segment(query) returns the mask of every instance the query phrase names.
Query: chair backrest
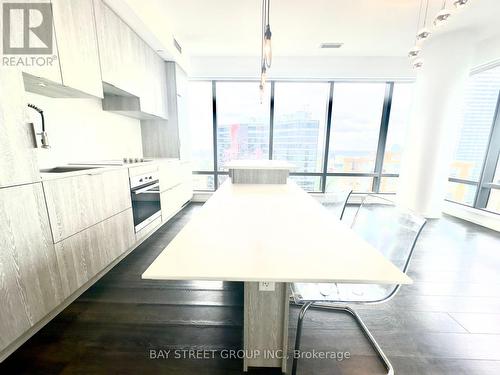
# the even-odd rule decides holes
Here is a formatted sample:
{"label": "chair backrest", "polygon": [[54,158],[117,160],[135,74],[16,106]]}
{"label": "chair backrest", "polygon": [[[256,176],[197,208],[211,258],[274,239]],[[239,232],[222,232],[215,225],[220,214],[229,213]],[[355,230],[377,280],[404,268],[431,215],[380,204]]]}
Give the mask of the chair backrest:
{"label": "chair backrest", "polygon": [[398,207],[390,200],[369,194],[364,199],[358,209],[353,221],[352,229],[373,246],[379,250],[382,254],[402,271],[406,273],[418,238],[426,222],[425,218],[418,215],[407,209]]}
{"label": "chair backrest", "polygon": [[346,190],[344,191],[336,191],[325,193],[322,204],[331,210],[335,210],[338,216],[339,220],[342,220],[345,212],[346,206],[352,193],[352,190]]}

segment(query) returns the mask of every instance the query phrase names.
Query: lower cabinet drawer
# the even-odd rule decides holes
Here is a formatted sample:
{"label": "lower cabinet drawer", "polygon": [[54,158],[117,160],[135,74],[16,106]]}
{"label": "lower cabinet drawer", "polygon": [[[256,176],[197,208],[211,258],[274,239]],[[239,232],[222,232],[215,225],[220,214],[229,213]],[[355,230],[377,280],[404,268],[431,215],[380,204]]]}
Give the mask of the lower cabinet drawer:
{"label": "lower cabinet drawer", "polygon": [[162,216],[160,216],[154,220],[146,226],[136,233],[136,240],[137,242],[148,236],[152,231],[162,224]]}
{"label": "lower cabinet drawer", "polygon": [[131,209],[126,210],[95,225],[60,242],[55,244],[56,254],[60,270],[64,294],[66,298],[83,285],[133,245],[135,241],[133,218]]}
{"label": "lower cabinet drawer", "polygon": [[179,184],[171,189],[161,193],[161,202],[162,216],[163,222],[168,221],[185,203],[191,199],[191,193],[190,186],[186,186],[188,185],[183,183]]}

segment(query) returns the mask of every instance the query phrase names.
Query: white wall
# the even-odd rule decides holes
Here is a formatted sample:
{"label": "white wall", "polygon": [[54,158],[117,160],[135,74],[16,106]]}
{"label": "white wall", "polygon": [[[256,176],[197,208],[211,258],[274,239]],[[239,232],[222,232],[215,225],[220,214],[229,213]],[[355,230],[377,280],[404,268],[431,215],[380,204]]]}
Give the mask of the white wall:
{"label": "white wall", "polygon": [[477,68],[486,67],[491,64],[500,64],[500,34],[489,38],[480,42],[476,46],[474,63],[474,67]]}
{"label": "white wall", "polygon": [[[37,105],[44,111],[46,128],[51,148],[47,149],[38,149],[37,154],[40,168],[44,168],[74,162],[98,160],[120,159],[124,157],[142,157],[142,147],[140,121],[127,117],[103,111],[100,99],[71,99],[51,98],[30,93],[26,93],[28,102]],[[41,128],[40,117],[34,110],[28,109],[31,120],[35,125],[38,132]]]}
{"label": "white wall", "polygon": [[[398,79],[414,79],[415,75],[406,57],[274,57],[269,73],[269,79],[309,79],[313,80],[342,79],[371,79],[375,80]],[[255,79],[259,77],[260,69],[259,57],[191,57],[189,74],[192,79],[226,78],[231,79]]]}

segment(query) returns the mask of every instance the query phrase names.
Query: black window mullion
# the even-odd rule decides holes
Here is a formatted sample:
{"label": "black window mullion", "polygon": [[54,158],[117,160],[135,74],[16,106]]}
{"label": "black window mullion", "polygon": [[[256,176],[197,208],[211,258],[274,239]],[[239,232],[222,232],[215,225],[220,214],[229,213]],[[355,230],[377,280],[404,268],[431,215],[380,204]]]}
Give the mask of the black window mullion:
{"label": "black window mullion", "polygon": [[394,86],[394,82],[387,82],[386,87],[383,107],[379,134],[377,152],[374,171],[376,175],[373,180],[372,191],[378,193],[380,189],[380,185],[382,174],[384,157],[387,138],[390,115],[391,108],[392,104],[392,98]]}
{"label": "black window mullion", "polygon": [[500,149],[500,92],[499,94],[495,114],[492,125],[489,138],[488,145],[479,181],[479,187],[476,192],[474,203],[474,207],[479,208],[486,208],[488,202],[491,189],[487,184],[492,182],[495,174],[497,162],[499,157]]}
{"label": "black window mullion", "polygon": [[275,82],[271,80],[270,107],[270,120],[269,125],[270,123],[269,140],[269,160],[273,160],[273,149],[274,127],[274,102],[275,86]]}
{"label": "black window mullion", "polygon": [[327,111],[326,126],[325,147],[323,164],[323,168],[321,180],[321,192],[324,193],[326,192],[327,175],[328,167],[329,148],[331,131],[332,112],[333,104],[334,82],[330,82],[330,86],[328,104]]}
{"label": "black window mullion", "polygon": [[212,81],[212,100],[213,122],[213,151],[214,169],[213,173],[214,179],[214,190],[217,190],[218,186],[218,169],[217,146],[217,115],[216,92],[216,81]]}

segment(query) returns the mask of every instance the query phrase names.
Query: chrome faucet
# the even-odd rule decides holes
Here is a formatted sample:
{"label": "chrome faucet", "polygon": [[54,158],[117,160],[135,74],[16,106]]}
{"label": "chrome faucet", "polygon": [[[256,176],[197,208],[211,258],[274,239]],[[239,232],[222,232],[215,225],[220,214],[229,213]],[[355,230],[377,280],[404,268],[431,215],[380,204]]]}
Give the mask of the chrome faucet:
{"label": "chrome faucet", "polygon": [[33,109],[39,113],[41,117],[42,127],[42,132],[40,133],[36,133],[36,134],[41,136],[41,142],[42,146],[41,147],[46,149],[50,148],[48,137],[47,133],[45,129],[45,123],[43,111],[38,107],[32,104],[28,104],[28,107]]}

